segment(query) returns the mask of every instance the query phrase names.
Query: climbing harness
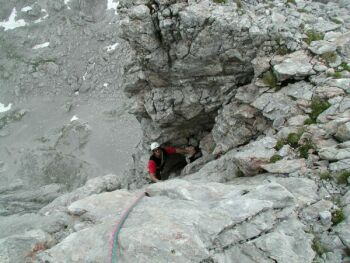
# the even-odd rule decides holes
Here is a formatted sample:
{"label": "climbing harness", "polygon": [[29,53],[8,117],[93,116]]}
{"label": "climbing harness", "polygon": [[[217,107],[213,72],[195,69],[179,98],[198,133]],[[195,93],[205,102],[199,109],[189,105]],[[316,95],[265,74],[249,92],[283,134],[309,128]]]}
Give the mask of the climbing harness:
{"label": "climbing harness", "polygon": [[109,262],[111,263],[115,263],[117,262],[116,255],[117,257],[118,243],[118,237],[121,229],[128,216],[132,210],[137,204],[146,194],[145,192],[141,192],[135,200],[123,213],[120,219],[115,226],[113,230],[113,233],[110,240],[110,245],[109,258],[110,258]]}

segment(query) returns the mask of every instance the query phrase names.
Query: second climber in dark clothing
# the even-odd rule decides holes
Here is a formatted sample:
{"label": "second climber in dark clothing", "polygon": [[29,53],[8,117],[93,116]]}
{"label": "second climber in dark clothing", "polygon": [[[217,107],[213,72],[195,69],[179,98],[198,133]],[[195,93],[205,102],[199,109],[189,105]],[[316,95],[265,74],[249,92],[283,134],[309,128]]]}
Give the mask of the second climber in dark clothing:
{"label": "second climber in dark clothing", "polygon": [[155,182],[168,179],[169,173],[173,171],[177,171],[185,167],[187,163],[184,155],[188,154],[191,155],[195,154],[195,150],[194,147],[179,148],[171,147],[160,147],[159,143],[153,142],[151,145],[152,154],[148,162],[148,170],[152,181]]}

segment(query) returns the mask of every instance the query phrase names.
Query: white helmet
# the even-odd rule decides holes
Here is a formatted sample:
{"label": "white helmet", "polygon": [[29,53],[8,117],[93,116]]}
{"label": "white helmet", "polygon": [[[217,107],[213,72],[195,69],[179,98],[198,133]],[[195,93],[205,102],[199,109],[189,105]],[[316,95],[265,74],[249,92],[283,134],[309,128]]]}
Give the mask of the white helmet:
{"label": "white helmet", "polygon": [[150,147],[151,149],[152,152],[153,150],[160,147],[159,143],[155,142],[153,142]]}

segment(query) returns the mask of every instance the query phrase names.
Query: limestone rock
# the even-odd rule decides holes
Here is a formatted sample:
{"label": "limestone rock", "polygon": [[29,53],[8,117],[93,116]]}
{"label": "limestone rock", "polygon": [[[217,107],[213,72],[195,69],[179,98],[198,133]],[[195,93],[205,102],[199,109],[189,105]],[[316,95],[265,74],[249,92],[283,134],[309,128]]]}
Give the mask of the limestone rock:
{"label": "limestone rock", "polygon": [[[302,213],[303,213],[303,218],[304,218],[311,221],[314,220],[314,221],[318,219],[319,215],[321,218],[321,213],[324,217],[322,218],[325,220],[321,223],[325,223],[326,220],[328,220],[328,212],[330,215],[330,212],[333,207],[333,203],[329,201],[325,200],[321,200],[316,203],[304,209]],[[328,224],[332,222],[327,222],[329,223],[324,225],[330,225]]]}
{"label": "limestone rock", "polygon": [[56,211],[65,211],[66,207],[75,201],[89,196],[91,195],[100,193],[106,191],[112,191],[121,188],[122,180],[122,175],[109,174],[104,176],[94,178],[87,181],[85,185],[69,193],[62,195],[46,206],[39,211],[43,214],[50,214]]}
{"label": "limestone rock", "polygon": [[314,90],[314,88],[310,83],[303,81],[301,81],[293,84],[289,84],[286,88],[286,94],[296,99],[304,99],[310,101],[312,98]]}
{"label": "limestone rock", "polygon": [[319,214],[321,222],[324,225],[330,225],[331,223],[332,216],[330,212],[328,211],[322,211],[324,212],[320,212]]}
{"label": "limestone rock", "polygon": [[335,87],[330,87],[325,86],[321,87],[317,87],[316,89],[316,92],[317,96],[324,99],[328,99],[333,97],[345,95],[344,89],[343,91],[342,89]]}
{"label": "limestone rock", "polygon": [[331,163],[329,166],[330,170],[333,171],[339,171],[346,170],[350,169],[350,160],[349,158],[347,159],[339,160],[339,161]]}
{"label": "limestone rock", "polygon": [[4,129],[3,128],[11,123],[18,121],[20,121],[28,112],[27,110],[23,109],[15,109],[5,112],[0,112],[0,129]]}
{"label": "limestone rock", "polygon": [[22,262],[25,260],[30,260],[35,258],[37,253],[48,248],[52,243],[52,239],[49,235],[42,231],[38,230],[32,230],[20,235],[15,235],[0,239],[0,261],[6,263]]}
{"label": "limestone rock", "polygon": [[306,168],[305,160],[303,159],[299,159],[301,160],[282,160],[275,162],[277,163],[265,164],[261,166],[264,170],[265,170],[271,173],[291,173],[302,170]]}
{"label": "limestone rock", "polygon": [[300,113],[296,104],[293,100],[286,96],[281,92],[274,93],[264,93],[253,102],[251,105],[260,110],[261,110],[264,116],[271,120],[275,120],[283,118],[287,118]]}
{"label": "limestone rock", "polygon": [[74,151],[81,151],[88,141],[89,137],[91,133],[91,129],[87,124],[81,123],[78,121],[74,121],[64,127],[63,128],[60,135],[55,144],[55,148],[60,151],[66,153],[70,154]]}
{"label": "limestone rock", "polygon": [[307,55],[307,54],[301,51],[297,51],[297,52],[290,54],[283,58],[282,62],[274,65],[273,68],[276,74],[279,81],[283,81],[288,79],[291,78],[299,79],[315,74],[312,64],[309,62],[310,60]]}
{"label": "limestone rock", "polygon": [[249,176],[257,174],[261,170],[263,165],[269,162],[270,158],[274,155],[275,151],[274,147],[276,143],[275,139],[268,137],[264,138],[264,139],[251,143],[246,146],[244,146],[241,150],[237,152],[232,154],[233,161],[245,175]]}
{"label": "limestone rock", "polygon": [[320,158],[333,161],[338,160],[346,159],[350,158],[350,149],[348,148],[340,148],[336,146],[332,146],[334,147],[328,147],[322,148],[319,150],[319,154]]}
{"label": "limestone rock", "polygon": [[339,126],[335,135],[335,137],[339,140],[343,142],[349,140],[350,140],[350,122],[347,122]]}
{"label": "limestone rock", "polygon": [[[181,180],[170,180],[152,185],[146,189],[150,196],[142,199],[130,214],[119,236],[121,243],[119,258],[124,262],[134,262],[140,260],[144,262],[161,262],[165,258],[169,258],[173,262],[182,262],[186,261],[195,262],[207,259],[212,256],[220,258],[226,255],[227,251],[220,252],[223,246],[238,247],[243,246],[243,250],[249,248],[248,240],[252,240],[257,247],[248,254],[261,253],[262,258],[268,259],[272,257],[287,262],[283,257],[288,257],[294,260],[311,260],[314,255],[311,249],[311,238],[302,231],[303,226],[296,220],[291,209],[295,207],[294,197],[282,186],[276,183],[266,183],[257,187],[253,185],[240,186],[236,185],[226,185],[215,183],[193,183]],[[119,215],[136,198],[136,194],[123,194],[120,190],[110,193],[102,194],[79,201],[71,205],[71,209],[83,208],[87,212],[79,217],[95,219],[95,225],[72,234],[57,245],[39,254],[37,258],[51,262],[79,262],[83,260],[84,255],[96,261],[107,261],[107,255],[105,251],[113,226],[112,218]],[[286,247],[295,247],[285,255],[277,254],[274,239]],[[100,205],[97,200],[104,202],[109,195],[114,202],[108,202],[103,211],[97,211]],[[156,254],[149,248],[155,246],[159,250]],[[217,248],[213,256],[209,251],[209,248]],[[303,247],[303,253],[298,253],[298,246]],[[283,216],[288,217],[287,221],[279,221]],[[96,244],[96,236],[102,237]],[[247,231],[249,222],[252,227]],[[158,245],[157,240],[163,240]],[[283,209],[285,213],[279,213]]]}
{"label": "limestone rock", "polygon": [[213,128],[212,132],[214,140],[217,144],[215,151],[217,152],[221,151],[226,152],[234,147],[241,145],[247,142],[251,138],[258,133],[264,131],[268,126],[267,120],[263,117],[258,115],[256,109],[246,104],[241,104],[236,102],[232,102],[232,103],[225,105],[220,113],[216,119],[216,123]]}
{"label": "limestone rock", "polygon": [[321,55],[328,52],[332,52],[336,51],[336,46],[334,43],[323,40],[318,40],[320,41],[315,41],[311,42],[310,46],[308,47],[310,51],[314,53],[314,54]]}

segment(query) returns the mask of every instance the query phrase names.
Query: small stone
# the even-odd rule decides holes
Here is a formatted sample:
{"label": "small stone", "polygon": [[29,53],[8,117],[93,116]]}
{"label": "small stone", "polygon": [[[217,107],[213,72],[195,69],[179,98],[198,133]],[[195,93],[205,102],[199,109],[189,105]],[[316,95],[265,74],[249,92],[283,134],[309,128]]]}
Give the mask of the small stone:
{"label": "small stone", "polygon": [[319,214],[321,222],[324,225],[329,225],[331,224],[332,214],[328,211],[322,211],[324,212],[320,212]]}
{"label": "small stone", "polygon": [[335,137],[339,140],[343,142],[349,140],[350,140],[350,121],[339,126],[335,135]]}
{"label": "small stone", "polygon": [[323,40],[319,40],[321,41],[315,41],[311,42],[310,47],[309,45],[309,50],[313,53],[319,55],[321,55],[328,52],[332,52],[336,51],[336,45],[330,42]]}
{"label": "small stone", "polygon": [[298,159],[300,160],[282,160],[278,161],[275,163],[261,165],[262,168],[267,171],[271,173],[291,173],[304,169],[306,166],[305,161],[302,159]]}
{"label": "small stone", "polygon": [[315,74],[315,72],[312,65],[309,61],[310,61],[310,59],[307,55],[307,54],[301,51],[297,51],[284,57],[282,63],[274,65],[274,67],[273,68],[276,74],[279,81],[283,81],[289,79],[289,78],[293,78],[297,79],[306,77],[307,76]]}
{"label": "small stone", "polygon": [[314,66],[314,70],[316,70],[318,72],[323,72],[327,70],[329,68],[327,66],[320,64],[318,64]]}

